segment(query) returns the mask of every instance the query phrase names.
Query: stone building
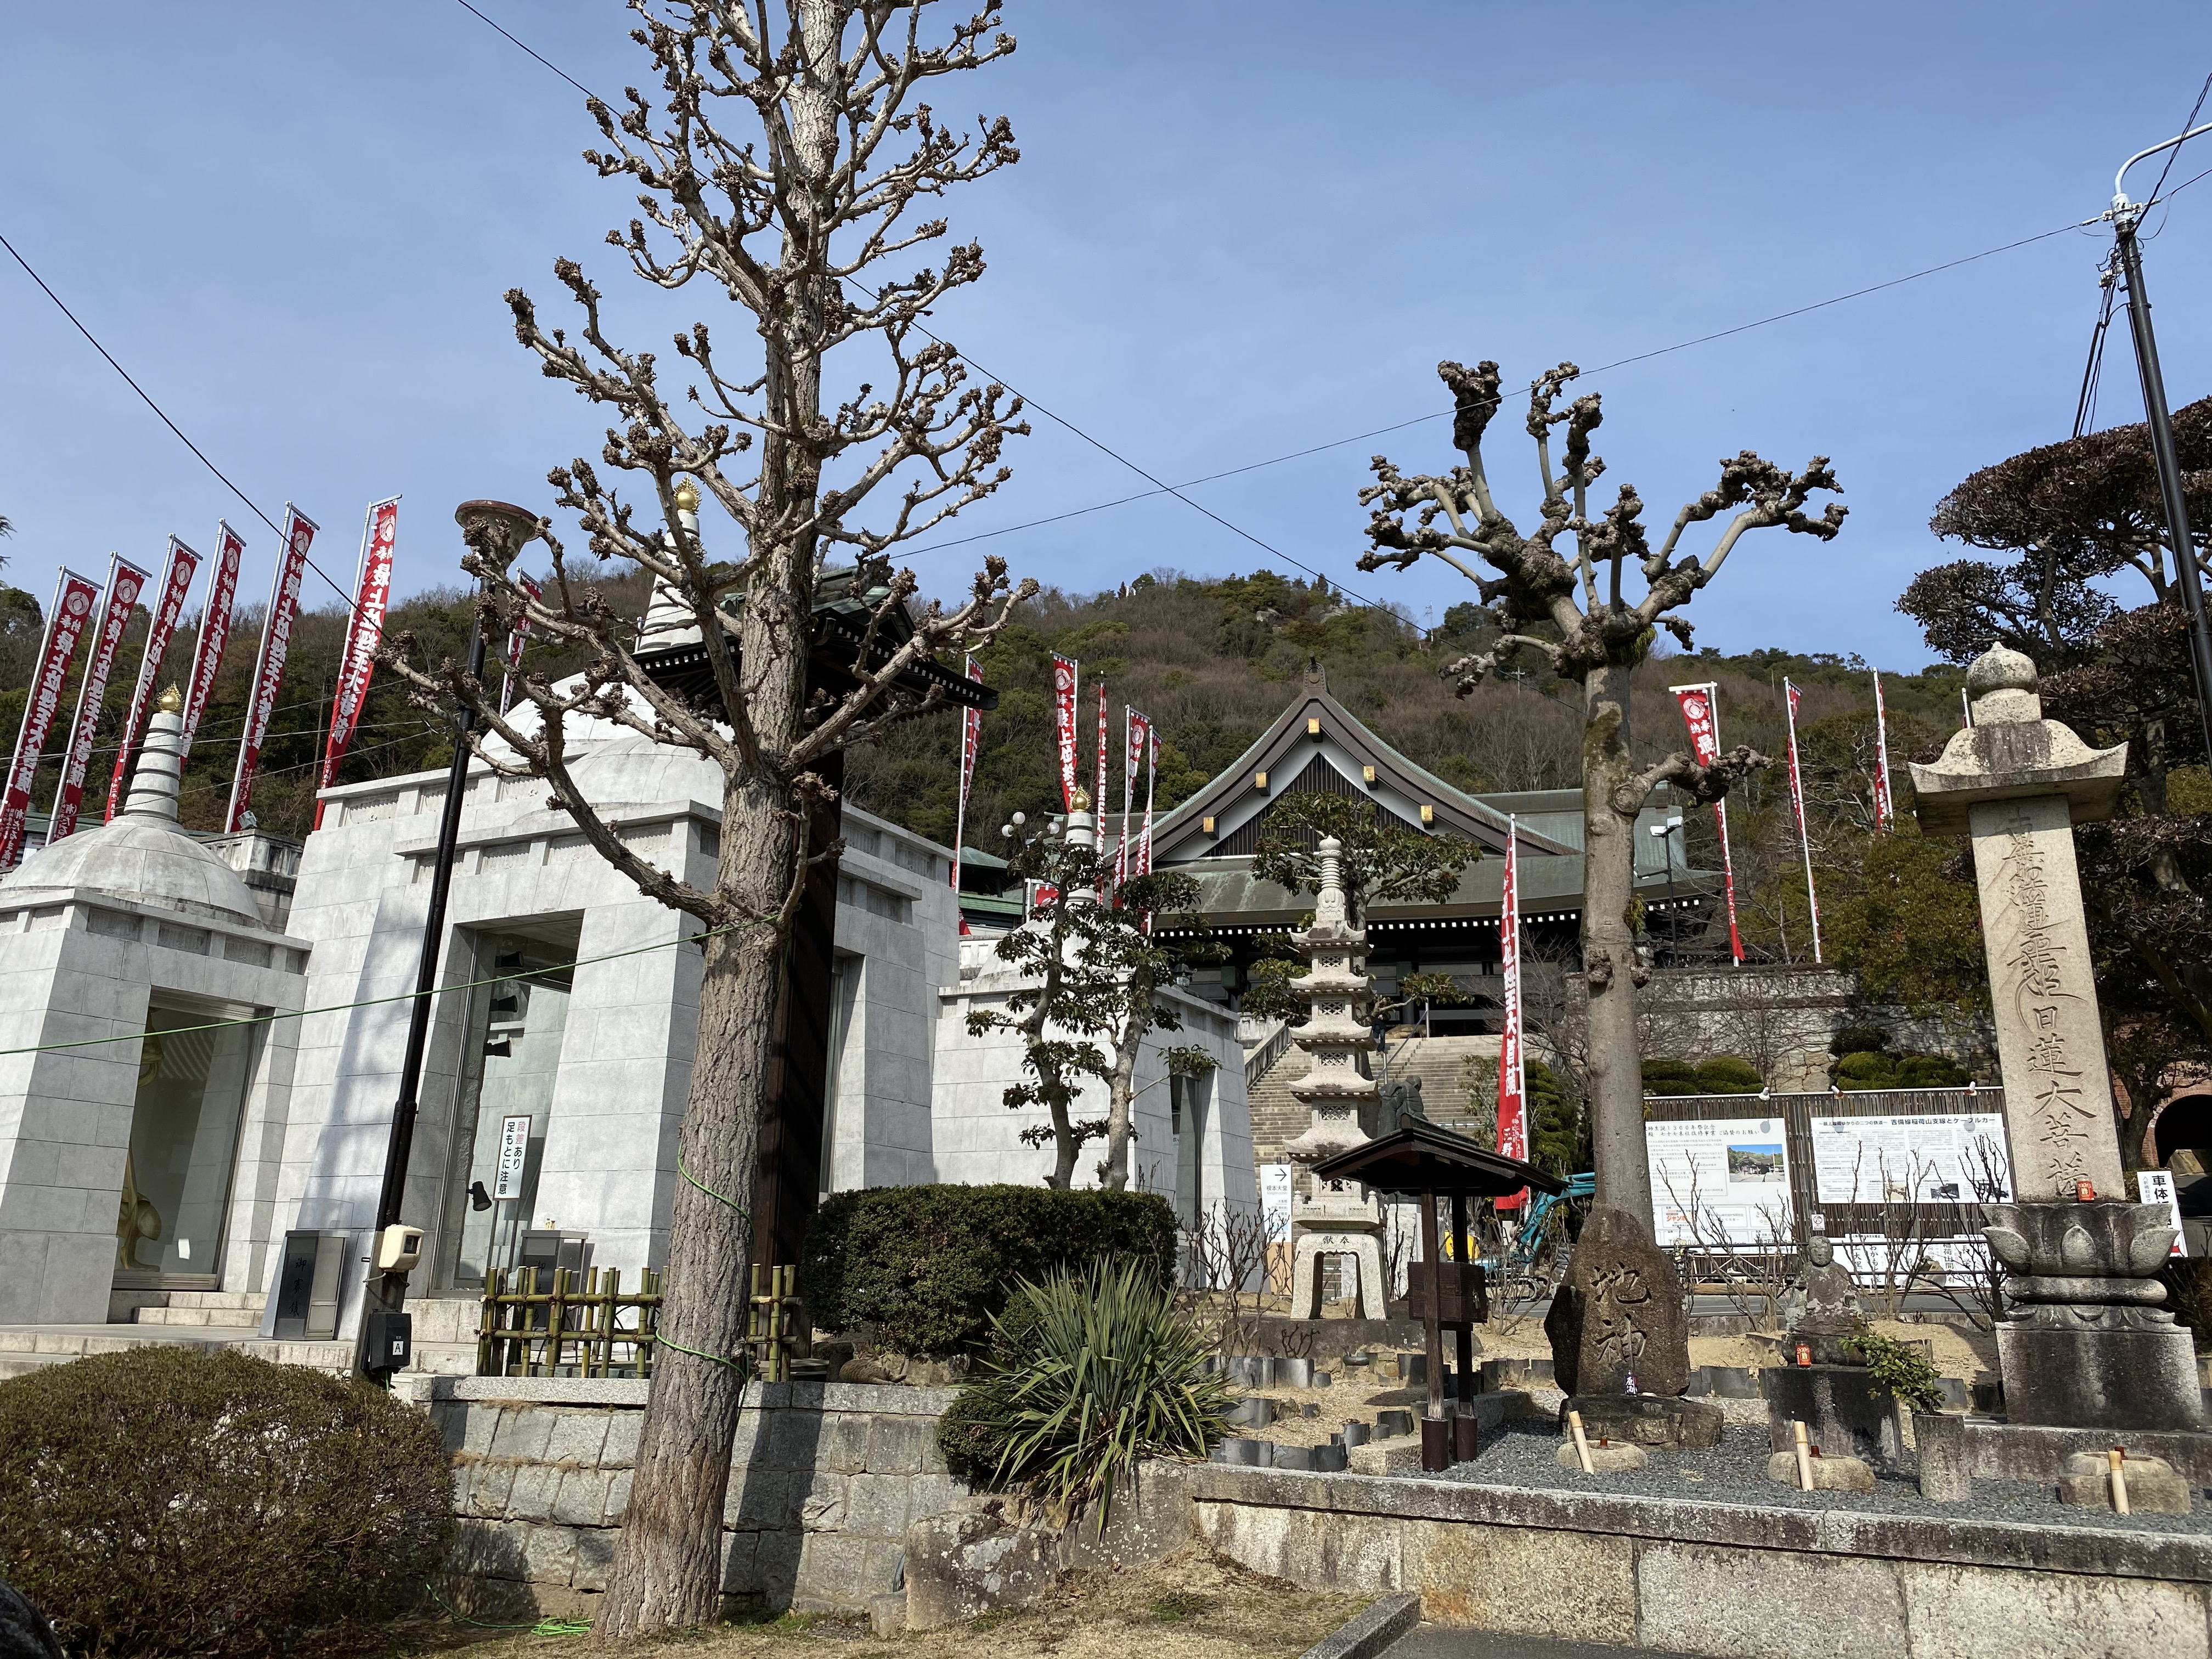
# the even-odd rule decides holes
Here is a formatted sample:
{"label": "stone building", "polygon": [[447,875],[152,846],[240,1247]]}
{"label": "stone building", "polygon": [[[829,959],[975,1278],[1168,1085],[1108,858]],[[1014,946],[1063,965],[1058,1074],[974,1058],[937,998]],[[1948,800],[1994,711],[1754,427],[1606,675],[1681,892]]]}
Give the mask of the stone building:
{"label": "stone building", "polygon": [[[204,844],[176,825],[175,719],[158,718],[125,814],[36,854],[0,884],[0,1047],[19,1048],[119,1036],[134,1040],[0,1057],[0,1324],[94,1325],[190,1289],[212,1322],[276,1332],[270,1292],[289,1235],[312,1235],[345,1267],[336,1293],[338,1334],[356,1317],[361,1241],[374,1219],[447,777],[428,773],[333,789],[288,879],[284,854]],[[599,858],[539,784],[503,781],[477,767],[469,780],[403,1213],[428,1234],[410,1297],[473,1301],[487,1273],[558,1237],[571,1259],[634,1272],[663,1262],[702,964],[692,921],[643,897]],[[1008,994],[981,935],[963,939],[948,849],[849,806],[837,871],[820,1188],[1042,1179],[1051,1156],[1020,1138],[1046,1115],[1008,1110],[1000,1096],[1020,1063],[1018,1048],[970,1038],[963,1018],[978,1000]],[[1256,1204],[1234,1013],[1171,992],[1188,1005],[1185,1041],[1206,1042],[1224,1063],[1203,1090],[1148,1088],[1139,1106],[1138,1179],[1194,1203]],[[706,884],[719,848],[720,770],[691,752],[601,729],[578,744],[574,775],[627,842],[682,878]],[[182,1027],[272,1015],[258,1024],[162,1036]],[[224,860],[247,862],[261,892]]]}

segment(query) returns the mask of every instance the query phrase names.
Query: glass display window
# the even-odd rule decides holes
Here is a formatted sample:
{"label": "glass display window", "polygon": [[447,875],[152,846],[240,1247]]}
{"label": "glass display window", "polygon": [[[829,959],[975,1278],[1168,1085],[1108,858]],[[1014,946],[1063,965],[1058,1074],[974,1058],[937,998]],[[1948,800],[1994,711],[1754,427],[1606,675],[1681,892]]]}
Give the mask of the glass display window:
{"label": "glass display window", "polygon": [[164,1006],[158,1001],[149,1007],[118,1214],[116,1281],[120,1285],[212,1285],[220,1273],[222,1238],[246,1099],[258,1066],[265,1030],[261,1024],[222,1024],[222,1014]]}

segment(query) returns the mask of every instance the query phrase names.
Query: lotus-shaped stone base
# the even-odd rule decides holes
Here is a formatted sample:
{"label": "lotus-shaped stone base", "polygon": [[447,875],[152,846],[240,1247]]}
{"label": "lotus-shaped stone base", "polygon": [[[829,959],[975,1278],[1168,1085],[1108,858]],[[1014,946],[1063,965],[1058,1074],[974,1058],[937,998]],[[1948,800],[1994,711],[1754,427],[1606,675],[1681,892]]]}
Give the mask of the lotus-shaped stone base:
{"label": "lotus-shaped stone base", "polygon": [[2175,1235],[2167,1207],[2105,1200],[2089,1203],[2046,1200],[1987,1207],[1984,1236],[2008,1273],[2004,1293],[2014,1304],[2014,1322],[2068,1328],[2156,1329],[2172,1326],[2172,1316],[2161,1309],[2166,1293],[2154,1276],[2167,1261]]}

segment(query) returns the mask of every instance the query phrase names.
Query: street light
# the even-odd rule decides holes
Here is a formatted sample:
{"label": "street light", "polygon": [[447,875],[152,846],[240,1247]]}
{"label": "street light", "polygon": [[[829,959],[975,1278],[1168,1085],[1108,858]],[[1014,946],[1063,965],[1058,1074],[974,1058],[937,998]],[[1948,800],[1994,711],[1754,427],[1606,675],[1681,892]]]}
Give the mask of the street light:
{"label": "street light", "polygon": [[2131,155],[2117,173],[2111,211],[2116,238],[2116,253],[2126,283],[2130,330],[2137,361],[2148,424],[2189,633],[2202,727],[2208,755],[2212,757],[2212,631],[2208,631],[2207,617],[2147,295],[2136,232],[2146,204],[2131,203],[2122,186],[2126,172],[2136,163],[2212,130],[2211,122]]}
{"label": "street light", "polygon": [[[375,1220],[372,1266],[356,1354],[356,1375],[385,1376],[411,1353],[411,1335],[403,1310],[408,1273],[417,1261],[422,1233],[402,1224],[400,1218],[449,892],[471,755],[466,738],[475,724],[473,713],[465,702],[457,712],[454,751],[449,770],[419,952],[416,980]],[[458,507],[455,515],[469,546],[488,562],[502,569],[538,532],[538,517],[525,508],[494,501],[472,501]],[[480,684],[486,653],[480,621],[472,624],[467,657],[467,676]]]}

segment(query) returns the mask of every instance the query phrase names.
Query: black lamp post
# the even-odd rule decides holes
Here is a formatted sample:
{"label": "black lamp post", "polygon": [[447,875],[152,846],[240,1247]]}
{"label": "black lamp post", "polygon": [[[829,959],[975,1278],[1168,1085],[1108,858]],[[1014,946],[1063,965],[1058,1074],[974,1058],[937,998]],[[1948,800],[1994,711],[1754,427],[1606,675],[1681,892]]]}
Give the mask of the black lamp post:
{"label": "black lamp post", "polygon": [[[402,1224],[404,1185],[418,1104],[422,1066],[426,1049],[471,753],[465,738],[475,725],[473,712],[464,703],[457,714],[455,743],[442,809],[413,996],[372,1243],[368,1294],[356,1352],[356,1373],[380,1378],[404,1365],[411,1350],[411,1333],[403,1310],[408,1273],[416,1263],[422,1233]],[[471,549],[503,568],[538,532],[538,517],[523,507],[493,501],[471,501],[457,508],[455,517]],[[480,682],[486,654],[480,622],[471,626],[467,659],[468,677]]]}

